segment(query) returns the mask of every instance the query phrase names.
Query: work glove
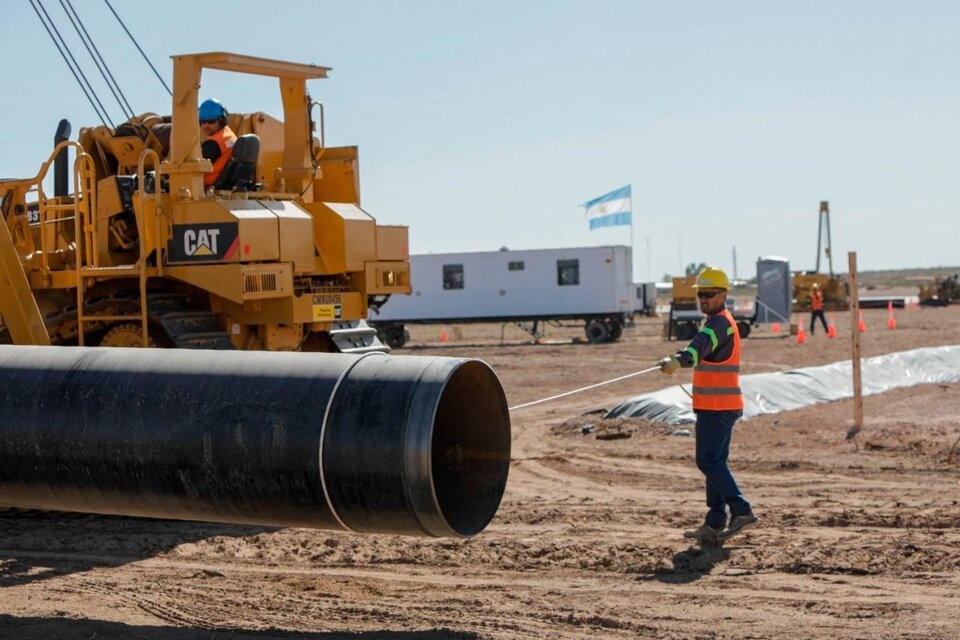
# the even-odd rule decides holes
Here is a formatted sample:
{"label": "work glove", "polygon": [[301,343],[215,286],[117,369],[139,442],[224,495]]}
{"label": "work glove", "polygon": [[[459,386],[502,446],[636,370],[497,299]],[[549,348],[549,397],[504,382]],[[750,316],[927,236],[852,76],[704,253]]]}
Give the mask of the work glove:
{"label": "work glove", "polygon": [[656,365],[660,367],[660,373],[667,375],[672,375],[681,367],[681,363],[676,356],[669,356],[657,361]]}

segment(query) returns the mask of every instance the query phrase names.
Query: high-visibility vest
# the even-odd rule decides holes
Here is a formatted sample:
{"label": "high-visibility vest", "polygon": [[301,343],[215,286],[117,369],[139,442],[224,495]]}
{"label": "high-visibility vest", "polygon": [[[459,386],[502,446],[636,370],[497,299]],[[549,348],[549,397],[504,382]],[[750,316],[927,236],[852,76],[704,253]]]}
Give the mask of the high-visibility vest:
{"label": "high-visibility vest", "polygon": [[823,297],[822,293],[818,290],[814,290],[811,294],[811,309],[814,311],[822,311],[824,307],[823,302]]}
{"label": "high-visibility vest", "polygon": [[224,126],[209,137],[209,139],[217,143],[221,154],[212,162],[212,170],[208,173],[204,174],[204,187],[208,188],[212,187],[220,176],[232,156],[232,149],[237,139],[237,137],[232,130],[228,126]]}
{"label": "high-visibility vest", "polygon": [[743,400],[739,382],[739,376],[741,360],[741,342],[735,320],[728,310],[724,309],[720,314],[729,323],[728,334],[733,338],[733,348],[729,357],[722,362],[709,362],[701,359],[694,368],[693,379],[692,401],[694,410],[723,411],[743,410]]}

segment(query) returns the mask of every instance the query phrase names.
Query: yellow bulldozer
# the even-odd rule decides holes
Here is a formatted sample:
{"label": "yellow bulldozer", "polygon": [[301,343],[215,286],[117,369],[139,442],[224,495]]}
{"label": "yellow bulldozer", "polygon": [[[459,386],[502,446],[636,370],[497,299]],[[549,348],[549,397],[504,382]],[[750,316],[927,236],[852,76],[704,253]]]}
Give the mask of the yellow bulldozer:
{"label": "yellow bulldozer", "polygon": [[923,306],[946,306],[960,303],[960,273],[956,273],[951,276],[941,277],[935,278],[932,282],[921,285],[919,291],[919,303]]}
{"label": "yellow bulldozer", "polygon": [[[385,349],[365,322],[369,308],[382,304],[390,295],[410,293],[407,227],[379,225],[360,205],[357,147],[324,148],[323,107],[307,93],[307,80],[326,78],[329,68],[226,53],[174,55],[171,116],[143,114],[117,127],[81,128],[78,141],[69,141],[69,123],[61,122],[61,141],[35,177],[0,181],[0,343],[362,352]],[[215,187],[205,189],[203,177],[213,165],[201,155],[202,134],[198,117],[198,93],[204,68],[278,78],[284,113],[282,121],[261,112],[229,114],[228,123],[238,137],[232,158]],[[46,194],[43,183],[54,166],[54,196]]]}

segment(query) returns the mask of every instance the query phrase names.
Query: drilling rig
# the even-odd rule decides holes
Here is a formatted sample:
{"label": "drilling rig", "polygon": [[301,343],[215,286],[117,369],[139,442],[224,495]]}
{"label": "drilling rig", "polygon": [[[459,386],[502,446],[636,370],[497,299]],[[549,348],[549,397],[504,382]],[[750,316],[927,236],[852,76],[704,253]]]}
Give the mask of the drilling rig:
{"label": "drilling rig", "polygon": [[[834,274],[832,263],[829,201],[820,201],[818,225],[817,256],[815,270],[793,273],[793,312],[811,311],[810,295],[814,284],[818,285],[823,294],[825,310],[836,311],[845,311],[849,309],[849,293],[847,280]],[[829,273],[820,273],[821,255],[826,257]]]}

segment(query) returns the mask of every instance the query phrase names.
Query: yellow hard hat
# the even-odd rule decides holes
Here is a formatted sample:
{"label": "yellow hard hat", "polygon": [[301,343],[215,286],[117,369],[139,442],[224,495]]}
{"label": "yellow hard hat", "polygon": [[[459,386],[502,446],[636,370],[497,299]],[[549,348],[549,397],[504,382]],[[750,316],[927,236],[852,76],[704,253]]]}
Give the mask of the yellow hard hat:
{"label": "yellow hard hat", "polygon": [[813,289],[819,289],[820,287],[821,286],[817,283],[813,283],[812,286]]}
{"label": "yellow hard hat", "polygon": [[698,288],[714,288],[718,289],[729,290],[729,281],[725,272],[717,267],[711,266],[707,266],[700,273],[694,286]]}

